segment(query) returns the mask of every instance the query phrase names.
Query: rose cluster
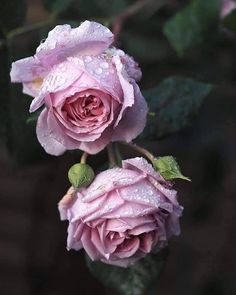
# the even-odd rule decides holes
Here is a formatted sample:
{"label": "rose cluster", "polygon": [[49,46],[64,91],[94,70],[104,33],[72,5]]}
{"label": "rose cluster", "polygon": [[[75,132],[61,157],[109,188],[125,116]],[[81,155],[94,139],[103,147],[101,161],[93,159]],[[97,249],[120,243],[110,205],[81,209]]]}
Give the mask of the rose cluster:
{"label": "rose cluster", "polygon": [[[11,75],[11,81],[23,83],[23,92],[34,97],[30,107],[31,112],[41,109],[37,124],[36,132],[39,141],[47,153],[58,156],[68,150],[79,149],[89,154],[96,154],[106,147],[112,141],[124,141],[129,142],[136,138],[145,128],[147,113],[147,104],[137,84],[141,77],[141,71],[134,59],[121,50],[111,46],[113,41],[113,34],[109,29],[95,22],[86,21],[76,28],[72,28],[68,25],[59,25],[49,32],[48,37],[39,45],[34,56],[18,60],[12,64]],[[95,176],[94,180],[87,179],[94,176],[92,169],[86,171],[86,166],[81,166],[85,174],[74,182],[82,184],[80,188],[74,185],[59,203],[59,209],[62,221],[66,218],[69,222],[67,248],[78,250],[83,247],[92,260],[99,260],[105,263],[125,267],[129,266],[148,253],[157,251],[166,246],[169,238],[180,233],[179,220],[183,209],[178,203],[176,196],[177,192],[172,189],[172,183],[166,180],[143,158],[135,158],[122,161],[122,167],[115,167],[102,172]],[[72,180],[77,171],[76,165],[69,176]]]}

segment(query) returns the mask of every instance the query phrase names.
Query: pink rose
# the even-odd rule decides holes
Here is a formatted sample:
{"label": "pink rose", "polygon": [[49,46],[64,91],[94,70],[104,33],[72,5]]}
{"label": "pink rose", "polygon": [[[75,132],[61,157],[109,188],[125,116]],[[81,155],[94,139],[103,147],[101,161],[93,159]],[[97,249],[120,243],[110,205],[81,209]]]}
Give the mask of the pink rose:
{"label": "pink rose", "polygon": [[164,180],[162,176],[143,158],[135,158],[123,161],[122,168],[115,168],[107,170],[98,174],[92,183],[88,188],[83,188],[78,190],[75,196],[68,199],[68,196],[59,203],[59,209],[62,221],[67,218],[69,222],[68,233],[67,248],[79,250],[83,247],[92,260],[100,260],[105,263],[125,267],[129,266],[139,259],[143,257],[148,253],[159,250],[166,246],[169,238],[173,235],[179,235],[180,232],[179,221],[183,209],[178,203],[176,197],[176,191],[171,189],[171,183]]}
{"label": "pink rose", "polygon": [[32,113],[44,104],[44,108],[39,117],[37,124],[37,138],[48,154],[59,155],[67,150],[78,149],[94,154],[100,151],[111,141],[130,141],[139,135],[145,126],[147,111],[147,105],[136,82],[141,78],[141,71],[136,62],[121,50],[109,47],[113,41],[113,35],[109,29],[95,22],[85,21],[77,28],[72,29],[69,25],[56,26],[48,35],[47,39],[38,47],[34,56],[17,61],[12,64],[11,77],[12,82],[23,82],[23,92],[35,97],[29,108]]}

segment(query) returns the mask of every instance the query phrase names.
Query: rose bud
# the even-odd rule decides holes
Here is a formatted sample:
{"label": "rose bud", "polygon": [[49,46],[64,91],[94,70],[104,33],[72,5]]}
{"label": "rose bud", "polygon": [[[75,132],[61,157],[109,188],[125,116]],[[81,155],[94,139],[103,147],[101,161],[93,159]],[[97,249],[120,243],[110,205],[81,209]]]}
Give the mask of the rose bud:
{"label": "rose bud", "polygon": [[142,131],[145,125],[147,113],[147,105],[136,82],[141,79],[141,71],[137,63],[123,51],[110,46],[113,41],[113,34],[109,29],[95,22],[85,21],[78,27],[73,29],[68,25],[58,25],[50,32],[44,42],[39,45],[34,56],[18,60],[12,64],[11,75],[11,82],[23,82],[23,92],[35,97],[30,106],[30,112],[34,112],[43,105],[44,107],[38,119],[36,132],[39,141],[47,153],[54,155],[61,155],[67,150],[79,149],[92,154],[99,153],[110,141],[130,141],[138,136]]}
{"label": "rose bud", "polygon": [[68,173],[68,177],[70,182],[75,188],[79,188],[88,186],[93,180],[95,175],[93,170],[88,164],[82,163],[76,163],[78,164],[74,164],[69,170]]}
{"label": "rose bud", "polygon": [[183,208],[178,203],[176,196],[177,192],[171,188],[172,183],[165,181],[163,177],[143,158],[135,158],[122,161],[122,168],[113,168],[99,173],[89,187],[78,189],[71,203],[65,208],[59,204],[60,218],[69,220],[67,247],[69,249],[79,250],[84,248],[87,253],[92,260],[99,260],[105,263],[123,267],[127,267],[146,255],[151,252],[156,252],[166,246],[171,235],[180,235],[179,217],[181,216]]}

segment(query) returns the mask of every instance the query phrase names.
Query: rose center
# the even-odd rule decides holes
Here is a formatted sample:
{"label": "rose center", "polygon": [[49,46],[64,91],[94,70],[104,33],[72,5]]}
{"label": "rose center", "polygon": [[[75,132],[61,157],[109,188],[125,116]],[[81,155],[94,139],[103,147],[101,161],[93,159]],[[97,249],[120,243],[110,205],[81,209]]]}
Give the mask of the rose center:
{"label": "rose center", "polygon": [[102,100],[97,96],[89,94],[87,94],[83,96],[75,96],[68,100],[64,105],[62,110],[66,113],[68,119],[74,122],[83,121],[83,120],[90,121],[95,121],[93,120],[99,121],[99,118],[103,116],[104,114],[104,106]]}
{"label": "rose center", "polygon": [[103,112],[103,106],[101,101],[100,98],[91,95],[87,97],[84,97],[82,100],[82,113],[86,116],[97,116],[102,114]]}

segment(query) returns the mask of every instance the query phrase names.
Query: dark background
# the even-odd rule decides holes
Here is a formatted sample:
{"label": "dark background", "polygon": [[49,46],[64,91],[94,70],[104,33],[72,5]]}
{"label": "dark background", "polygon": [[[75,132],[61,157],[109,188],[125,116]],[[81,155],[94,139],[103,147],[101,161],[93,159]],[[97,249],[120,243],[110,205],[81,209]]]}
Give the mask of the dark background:
{"label": "dark background", "polygon": [[[174,74],[179,74],[197,78],[203,81],[213,83],[215,88],[207,99],[192,126],[176,134],[157,142],[140,142],[156,155],[175,155],[184,173],[192,179],[191,183],[177,181],[176,186],[179,191],[179,201],[185,208],[184,214],[181,220],[182,234],[170,242],[170,255],[164,272],[152,292],[159,295],[231,295],[236,294],[236,257],[235,253],[236,243],[235,235],[236,229],[236,170],[236,157],[235,153],[236,141],[236,132],[235,39],[222,33],[208,44],[203,44],[187,53],[182,59],[178,58],[173,50],[167,46],[161,51],[156,56],[148,51],[147,44],[143,55],[125,41],[125,31],[119,45],[138,59],[143,70],[142,88],[154,86],[164,78]],[[60,222],[57,210],[57,203],[68,188],[67,171],[79,156],[74,153],[67,153],[59,158],[46,156],[37,142],[33,125],[19,124],[23,119],[19,116],[11,116],[11,138],[6,142],[2,141],[0,148],[0,284],[0,293],[4,295],[38,295],[92,294],[112,294],[90,275],[85,265],[83,252],[66,251],[66,222]],[[14,39],[12,46],[12,60],[23,58],[36,49],[38,37],[31,31]],[[39,1],[28,1],[27,22],[33,23],[47,19],[48,14]],[[27,109],[31,99],[25,97],[21,100],[19,96],[13,95],[12,101],[13,115],[23,109],[27,117]],[[93,157],[88,161],[94,166],[98,166],[104,161],[106,154],[102,153],[100,157]],[[12,91],[20,91],[21,85],[12,86]],[[132,155],[127,150],[123,150],[124,155]],[[29,133],[32,137],[32,142],[28,140]],[[132,25],[128,20],[125,26]]]}

